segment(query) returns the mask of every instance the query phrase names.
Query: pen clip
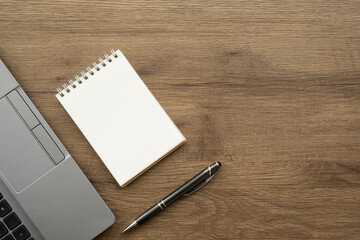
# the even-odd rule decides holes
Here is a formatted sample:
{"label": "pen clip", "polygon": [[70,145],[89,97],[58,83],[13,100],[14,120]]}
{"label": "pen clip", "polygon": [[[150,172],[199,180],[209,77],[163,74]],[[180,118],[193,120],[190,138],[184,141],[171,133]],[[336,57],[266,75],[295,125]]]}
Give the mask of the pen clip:
{"label": "pen clip", "polygon": [[212,175],[204,181],[197,186],[193,188],[188,192],[183,195],[183,197],[186,197],[190,195],[198,190],[211,180],[214,176],[214,174]]}

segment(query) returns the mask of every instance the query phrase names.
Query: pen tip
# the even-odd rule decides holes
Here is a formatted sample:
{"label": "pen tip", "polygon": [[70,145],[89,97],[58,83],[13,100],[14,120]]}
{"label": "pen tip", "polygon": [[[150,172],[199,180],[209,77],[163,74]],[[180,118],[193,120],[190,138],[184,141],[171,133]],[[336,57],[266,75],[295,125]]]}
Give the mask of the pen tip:
{"label": "pen tip", "polygon": [[130,230],[138,225],[136,221],[133,221],[132,223],[125,228],[122,232],[123,233],[124,233]]}

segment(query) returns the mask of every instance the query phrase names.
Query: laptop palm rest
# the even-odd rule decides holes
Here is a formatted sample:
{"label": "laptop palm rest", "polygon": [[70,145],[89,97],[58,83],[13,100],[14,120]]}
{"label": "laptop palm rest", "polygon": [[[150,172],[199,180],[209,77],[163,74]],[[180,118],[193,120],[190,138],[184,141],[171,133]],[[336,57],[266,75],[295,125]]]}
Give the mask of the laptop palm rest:
{"label": "laptop palm rest", "polygon": [[55,166],[48,156],[32,133],[18,115],[9,102],[6,97],[0,99],[0,134],[0,170],[6,178],[15,191],[19,192],[28,186]]}

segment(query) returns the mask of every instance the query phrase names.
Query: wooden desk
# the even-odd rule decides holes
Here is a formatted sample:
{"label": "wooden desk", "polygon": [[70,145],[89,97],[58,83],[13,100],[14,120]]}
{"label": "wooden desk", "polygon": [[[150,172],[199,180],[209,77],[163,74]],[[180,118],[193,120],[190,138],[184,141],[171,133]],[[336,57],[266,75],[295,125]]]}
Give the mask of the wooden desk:
{"label": "wooden desk", "polygon": [[[360,69],[360,3],[356,1],[290,1],[169,1],[54,1],[0,1],[0,56],[117,217],[117,222],[98,239],[318,239],[360,239]],[[120,189],[105,167],[55,97],[56,88],[112,48],[122,50],[162,105],[187,138],[187,143],[124,189]],[[121,231],[134,217],[209,164],[218,160],[224,164],[214,179],[200,191],[170,207],[163,213],[129,234],[122,235]]]}

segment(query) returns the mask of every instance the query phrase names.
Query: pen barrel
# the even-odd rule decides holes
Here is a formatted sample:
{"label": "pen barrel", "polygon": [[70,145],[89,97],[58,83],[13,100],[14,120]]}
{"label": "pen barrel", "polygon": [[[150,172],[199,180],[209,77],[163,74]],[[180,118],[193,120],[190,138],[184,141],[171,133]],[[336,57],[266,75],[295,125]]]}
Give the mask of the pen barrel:
{"label": "pen barrel", "polygon": [[185,194],[194,187],[205,181],[209,176],[209,173],[208,168],[206,168],[194,177],[178,188],[163,199],[163,203],[164,202],[166,206],[168,206],[177,200],[183,197],[184,195]]}
{"label": "pen barrel", "polygon": [[219,162],[215,162],[215,163],[209,166],[195,176],[191,179],[179,187],[174,191],[164,198],[160,203],[162,202],[165,206],[166,207],[168,206],[177,200],[181,198],[190,194],[198,189],[201,185],[205,184],[208,179],[212,177],[217,170],[221,167],[221,163]]}
{"label": "pen barrel", "polygon": [[137,218],[136,219],[137,224],[139,225],[145,222],[162,211],[162,208],[158,205],[161,203],[158,203],[156,204],[150,208],[145,212]]}
{"label": "pen barrel", "polygon": [[[189,195],[198,189],[211,179],[216,171],[220,168],[221,164],[220,162],[216,162],[205,169],[188,181],[179,187],[174,191],[167,196],[165,198],[154,205],[138,217],[133,223],[140,225],[159,213],[164,209],[175,201],[185,196]],[[129,225],[130,228],[133,225]],[[127,229],[123,230],[126,231]]]}

